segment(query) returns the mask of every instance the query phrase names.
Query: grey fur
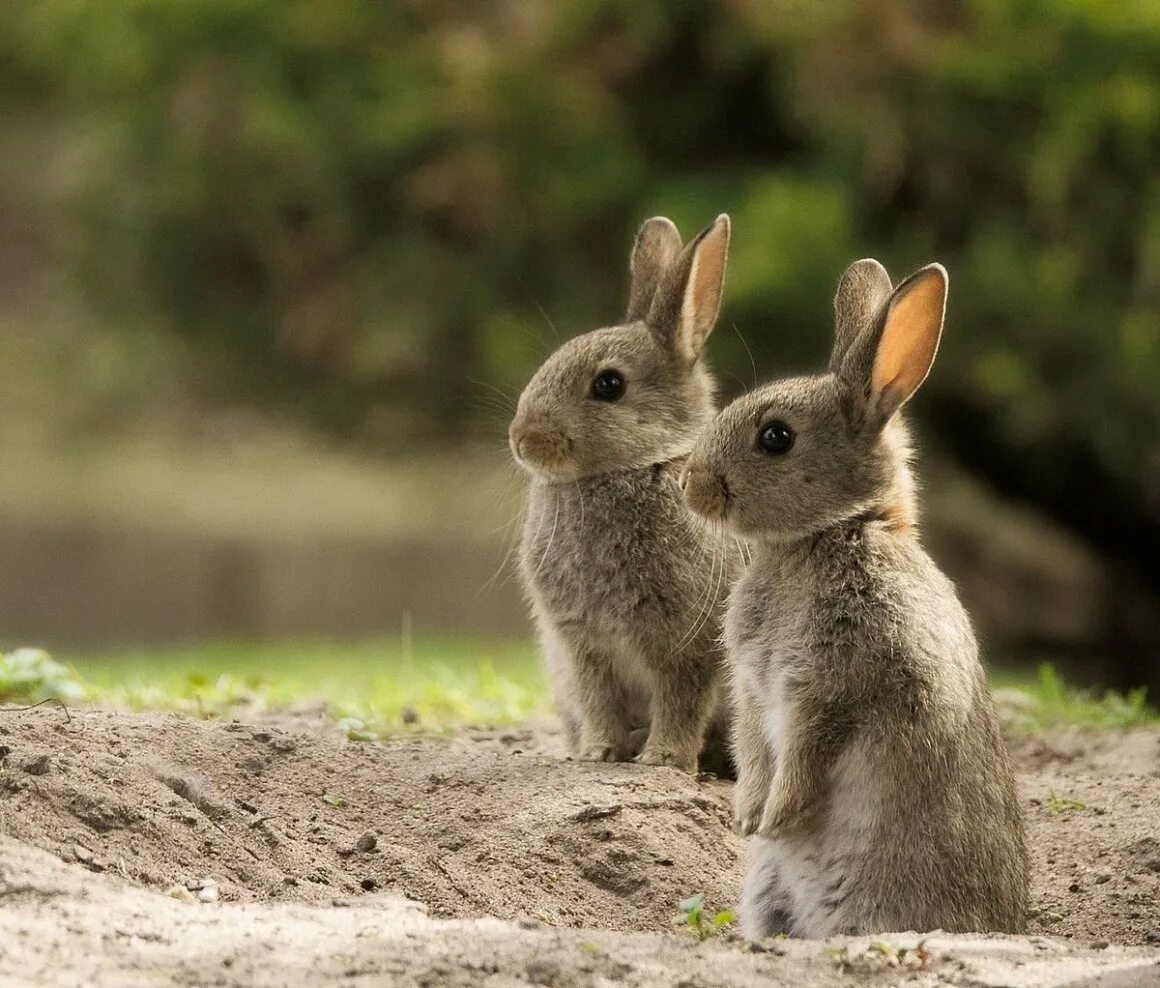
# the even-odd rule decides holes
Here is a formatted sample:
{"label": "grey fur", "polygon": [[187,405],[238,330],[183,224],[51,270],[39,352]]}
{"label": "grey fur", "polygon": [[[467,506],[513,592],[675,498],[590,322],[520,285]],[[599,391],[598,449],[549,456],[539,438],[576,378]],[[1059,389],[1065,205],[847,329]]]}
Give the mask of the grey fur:
{"label": "grey fur", "polygon": [[[629,313],[647,313],[647,318],[587,333],[564,344],[545,362],[521,396],[509,436],[514,455],[531,476],[520,564],[572,752],[587,760],[637,760],[694,770],[708,729],[715,724],[719,751],[706,753],[719,773],[727,766],[718,695],[721,676],[720,619],[737,552],[734,541],[690,515],[682,505],[678,474],[697,437],[715,413],[714,383],[699,357],[702,327],[716,317],[721,291],[686,292],[688,277],[704,250],[723,266],[729,231],[728,217],[720,217],[682,251],[674,226],[665,219],[650,219],[641,229],[633,254]],[[592,398],[592,379],[612,367],[628,381],[624,398],[611,404]]]}
{"label": "grey fur", "polygon": [[[752,562],[730,594],[725,631],[734,701],[734,740],[739,772],[734,823],[741,834],[752,835],[741,903],[742,930],[751,940],[782,931],[804,937],[905,930],[1020,931],[1026,920],[1028,869],[1022,814],[970,623],[951,585],[918,543],[906,431],[893,411],[921,382],[941,329],[946,273],[932,266],[884,297],[880,277],[846,276],[835,305],[838,323],[856,313],[863,327],[851,340],[840,329],[834,347],[847,349],[831,365],[846,373],[787,380],[761,388],[723,409],[689,459],[686,498],[692,509],[751,539]],[[885,401],[874,381],[874,352],[884,338],[884,324],[916,283],[936,290],[921,343],[922,358],[904,378],[908,388]],[[756,445],[760,427],[777,418],[796,430],[794,446],[781,456],[765,453]],[[870,412],[895,404],[885,423]]]}

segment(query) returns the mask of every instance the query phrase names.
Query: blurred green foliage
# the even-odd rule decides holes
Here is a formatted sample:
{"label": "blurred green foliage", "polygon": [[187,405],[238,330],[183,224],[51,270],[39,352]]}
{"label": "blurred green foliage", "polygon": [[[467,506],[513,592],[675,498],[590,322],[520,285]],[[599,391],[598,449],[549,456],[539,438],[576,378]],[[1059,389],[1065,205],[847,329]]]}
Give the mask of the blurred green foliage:
{"label": "blurred green foliage", "polygon": [[687,236],[722,209],[733,213],[736,229],[724,324],[714,344],[713,365],[746,382],[755,373],[734,322],[755,351],[759,376],[819,363],[828,345],[830,293],[844,264],[867,253],[882,257],[896,277],[936,257],[952,272],[949,328],[927,405],[961,455],[1025,488],[1022,472],[1062,503],[1088,464],[1112,495],[1108,513],[1156,519],[1160,479],[1160,6],[1151,0],[872,0],[868,2],[551,0],[395,0],[9,0],[0,30],[0,78],[9,105],[32,106],[68,134],[75,222],[66,241],[85,283],[124,319],[182,334],[212,360],[209,388],[292,404],[323,427],[400,445],[479,428],[490,387],[516,390],[557,337],[615,320],[623,304],[629,239],[643,216],[669,213]]}
{"label": "blurred green foliage", "polygon": [[[477,640],[434,639],[423,637],[415,642],[371,641],[355,644],[318,641],[207,644],[179,649],[136,651],[100,657],[78,657],[65,668],[84,685],[85,696],[102,704],[138,710],[178,710],[209,719],[285,709],[320,709],[337,721],[351,741],[368,741],[381,734],[403,731],[434,732],[467,726],[488,727],[511,725],[549,714],[550,704],[542,667],[532,643]],[[40,686],[35,694],[4,692],[3,661],[0,656],[0,699],[53,695],[51,686]]]}

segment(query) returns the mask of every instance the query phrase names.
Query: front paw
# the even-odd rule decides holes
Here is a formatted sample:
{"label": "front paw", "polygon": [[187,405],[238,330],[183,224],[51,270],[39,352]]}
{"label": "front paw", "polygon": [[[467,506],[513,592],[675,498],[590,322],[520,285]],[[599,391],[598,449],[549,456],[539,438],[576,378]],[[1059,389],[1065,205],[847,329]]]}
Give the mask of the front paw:
{"label": "front paw", "polygon": [[814,819],[817,809],[817,803],[813,801],[804,801],[781,798],[775,800],[772,796],[766,805],[756,830],[757,834],[768,839],[779,839],[805,828]]}
{"label": "front paw", "polygon": [[695,753],[691,755],[687,752],[656,745],[646,744],[643,751],[634,759],[638,764],[656,766],[667,766],[691,773],[695,773],[697,768],[697,758]]}
{"label": "front paw", "polygon": [[764,808],[764,799],[759,795],[750,795],[739,791],[734,799],[733,818],[733,831],[741,836],[746,837],[756,833],[762,820]]}

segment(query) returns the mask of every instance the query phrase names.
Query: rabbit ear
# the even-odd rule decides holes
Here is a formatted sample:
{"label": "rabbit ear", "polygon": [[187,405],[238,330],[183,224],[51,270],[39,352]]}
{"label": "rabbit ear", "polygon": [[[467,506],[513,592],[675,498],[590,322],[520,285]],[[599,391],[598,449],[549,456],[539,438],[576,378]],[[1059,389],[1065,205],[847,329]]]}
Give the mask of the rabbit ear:
{"label": "rabbit ear", "polygon": [[848,267],[840,280],[834,299],[835,321],[835,338],[829,366],[832,372],[837,373],[854,340],[871,326],[891,293],[891,281],[885,269],[876,259],[867,258],[855,262]]}
{"label": "rabbit ear", "polygon": [[849,348],[838,375],[856,388],[862,402],[866,420],[874,427],[882,427],[900,406],[907,401],[924,381],[934,361],[942,331],[948,287],[948,274],[940,264],[932,264],[923,268],[901,283],[891,295],[884,311],[875,321]]}
{"label": "rabbit ear", "polygon": [[646,317],[664,275],[681,250],[682,244],[679,232],[674,224],[666,217],[655,217],[644,221],[638,232],[630,261],[631,278],[628,307],[625,322],[635,322]]}
{"label": "rabbit ear", "polygon": [[665,276],[649,310],[646,321],[655,329],[667,335],[680,357],[690,363],[696,361],[717,320],[721,304],[731,226],[728,215],[722,214],[689,243]]}

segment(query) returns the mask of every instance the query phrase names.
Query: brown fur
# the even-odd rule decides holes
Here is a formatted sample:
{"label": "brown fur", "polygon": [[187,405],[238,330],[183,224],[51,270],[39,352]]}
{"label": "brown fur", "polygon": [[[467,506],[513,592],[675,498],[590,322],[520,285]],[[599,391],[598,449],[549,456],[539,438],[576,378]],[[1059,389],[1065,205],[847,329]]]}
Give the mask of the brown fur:
{"label": "brown fur", "polygon": [[[877,262],[862,261],[845,273],[835,301],[837,331],[829,375],[778,382],[749,394],[722,411],[689,458],[686,498],[692,508],[752,540],[753,561],[730,595],[725,634],[735,703],[736,827],[752,837],[742,903],[742,929],[751,939],[783,931],[799,936],[930,929],[1020,931],[1025,923],[1028,871],[1022,816],[970,623],[951,584],[924,552],[917,538],[908,442],[896,412],[925,378],[937,349],[946,291],[946,273],[932,265],[891,292],[888,276]],[[757,444],[763,426],[776,419],[796,433],[790,450],[770,455]]]}
{"label": "brown fur", "polygon": [[[639,752],[639,761],[694,770],[708,730],[712,741],[706,768],[727,772],[725,711],[718,699],[721,674],[720,617],[737,554],[732,542],[685,511],[678,481],[685,457],[715,411],[713,382],[699,355],[717,317],[729,234],[728,217],[721,217],[683,250],[675,226],[661,218],[644,223],[634,248],[627,324],[590,332],[566,343],[543,364],[522,395],[510,432],[512,451],[531,476],[520,564],[572,750],[583,760],[625,760]],[[610,403],[593,397],[594,378],[612,368],[627,382],[623,397]]]}

